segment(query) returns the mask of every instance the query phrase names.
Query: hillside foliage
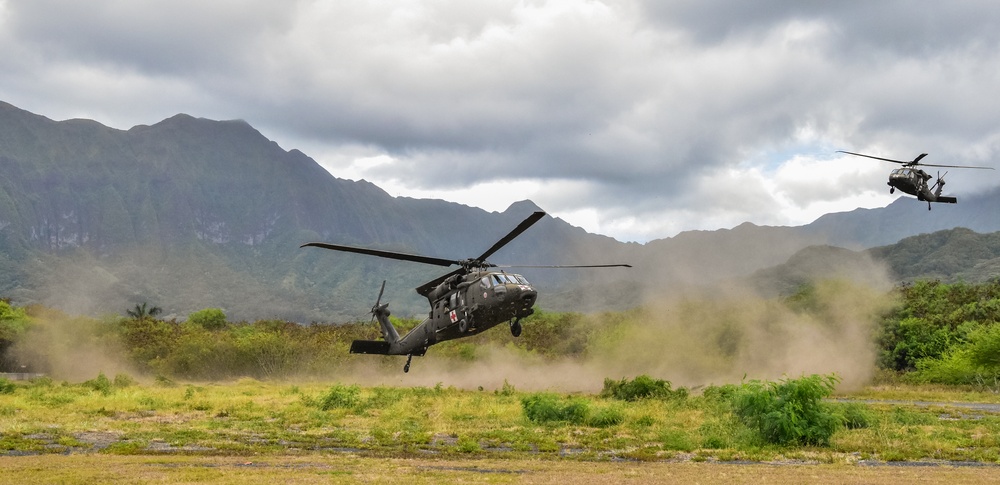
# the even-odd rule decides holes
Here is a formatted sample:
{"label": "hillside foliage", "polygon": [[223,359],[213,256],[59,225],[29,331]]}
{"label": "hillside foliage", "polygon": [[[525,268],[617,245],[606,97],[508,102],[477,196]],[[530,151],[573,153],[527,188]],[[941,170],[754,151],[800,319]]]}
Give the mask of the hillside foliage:
{"label": "hillside foliage", "polygon": [[[845,332],[875,332],[869,339],[877,354],[872,365],[914,381],[1000,386],[1000,281],[979,284],[921,281],[899,286],[890,292],[895,303],[888,307],[865,303],[844,284],[810,285],[787,297],[755,303],[740,301],[726,305],[708,300],[684,300],[672,308],[658,310],[649,308],[591,314],[540,311],[523,321],[524,332],[518,339],[499,329],[433,346],[426,358],[447,362],[475,362],[501,351],[528,362],[571,360],[595,362],[629,361],[669,367],[692,374],[699,366],[710,370],[743,365],[768,357],[758,351],[761,340],[778,346],[776,338],[801,333],[806,337],[795,345],[809,345],[818,334],[836,337]],[[265,379],[328,374],[358,366],[398,370],[399,358],[348,354],[351,340],[379,338],[377,327],[366,320],[357,323],[303,325],[282,320],[228,321],[222,309],[208,308],[191,313],[185,321],[159,318],[148,310],[101,318],[73,317],[38,305],[21,307],[0,300],[0,345],[4,370],[23,369],[58,373],[94,356],[125,362],[130,369],[167,378],[207,380],[246,377]],[[603,393],[608,397],[625,400],[672,396],[684,390],[670,388],[670,382],[643,374],[635,379],[606,379]],[[856,318],[873,318],[874,327],[853,327],[839,322]],[[419,320],[392,318],[401,334],[418,324]],[[869,310],[847,318],[842,315],[845,310],[868,305]],[[659,341],[673,345],[668,352],[641,342]],[[837,349],[814,348],[832,355]],[[669,323],[662,322],[662,312],[670,315]]]}
{"label": "hillside foliage", "polygon": [[1000,305],[1000,279],[980,284],[958,283],[947,284],[936,281],[920,281],[898,287],[899,304],[882,319],[877,337],[880,354],[879,365],[892,371],[910,373],[912,379],[927,382],[954,384],[996,384],[1000,378]]}

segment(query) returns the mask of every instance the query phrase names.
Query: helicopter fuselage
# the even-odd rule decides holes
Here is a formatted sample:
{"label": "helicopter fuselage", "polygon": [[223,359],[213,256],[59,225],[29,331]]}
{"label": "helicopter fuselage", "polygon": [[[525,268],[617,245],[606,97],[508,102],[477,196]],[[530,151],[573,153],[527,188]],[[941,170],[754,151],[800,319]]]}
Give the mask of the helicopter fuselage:
{"label": "helicopter fuselage", "polygon": [[[352,342],[350,353],[385,355],[408,355],[403,372],[408,372],[412,356],[425,354],[427,348],[436,343],[477,334],[508,321],[513,337],[521,336],[521,319],[532,314],[538,292],[520,275],[492,269],[501,267],[487,262],[488,258],[545,216],[544,212],[537,210],[477,258],[456,260],[378,249],[317,242],[305,243],[299,247],[313,246],[326,249],[441,266],[460,265],[458,269],[438,277],[416,288],[417,292],[428,299],[430,309],[427,318],[401,338],[390,321],[388,304],[382,304],[381,299],[385,286],[385,280],[371,312],[381,327],[382,340],[356,340]],[[579,265],[529,266],[537,268],[589,268],[632,267],[627,264],[589,264]]]}
{"label": "helicopter fuselage", "polygon": [[930,202],[953,203],[957,203],[957,198],[939,195],[944,184],[942,179],[936,184],[937,190],[933,192],[927,182],[933,177],[920,169],[909,167],[904,167],[893,170],[890,174],[888,184],[891,188],[889,193],[897,189],[907,194],[915,196],[918,200]]}
{"label": "helicopter fuselage", "polygon": [[[522,275],[500,271],[474,271],[467,274],[457,275],[442,282],[427,294],[431,308],[428,317],[404,336],[397,339],[388,338],[383,342],[352,345],[351,353],[369,353],[391,355],[423,355],[428,347],[436,343],[477,334],[509,321],[512,326],[519,325],[518,320],[532,314],[537,292]],[[394,332],[388,324],[388,308],[380,308],[375,311],[383,330],[383,338],[389,332]]]}

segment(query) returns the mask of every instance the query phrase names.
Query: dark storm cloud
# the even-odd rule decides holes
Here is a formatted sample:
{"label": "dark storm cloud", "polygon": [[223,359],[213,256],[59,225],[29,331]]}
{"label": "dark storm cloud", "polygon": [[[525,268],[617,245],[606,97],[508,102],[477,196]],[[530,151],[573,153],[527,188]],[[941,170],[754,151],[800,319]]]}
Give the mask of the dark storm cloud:
{"label": "dark storm cloud", "polygon": [[[121,128],[155,122],[178,112],[219,119],[243,118],[287,148],[302,148],[335,174],[395,186],[401,193],[445,197],[478,187],[518,187],[519,193],[504,193],[508,203],[527,198],[592,230],[640,241],[685,230],[730,227],[745,221],[772,224],[805,223],[825,211],[887,204],[883,188],[887,166],[835,156],[834,150],[872,151],[905,159],[926,151],[943,163],[992,164],[1000,151],[1000,102],[994,94],[1000,75],[1000,6],[991,2],[860,2],[547,1],[294,2],[250,1],[176,2],[60,1],[0,2],[0,94],[9,102],[54,118],[84,116]],[[950,185],[972,191],[996,185],[996,181],[955,172]]]}

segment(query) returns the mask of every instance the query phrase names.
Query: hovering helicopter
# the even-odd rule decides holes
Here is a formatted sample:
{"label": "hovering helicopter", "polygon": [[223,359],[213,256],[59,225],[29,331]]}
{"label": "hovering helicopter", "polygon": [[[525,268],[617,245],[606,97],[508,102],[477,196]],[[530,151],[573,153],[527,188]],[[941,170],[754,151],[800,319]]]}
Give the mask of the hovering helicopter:
{"label": "hovering helicopter", "polygon": [[943,203],[957,203],[957,198],[950,196],[942,196],[941,193],[945,184],[944,176],[939,173],[934,185],[928,186],[928,181],[933,177],[915,166],[919,165],[930,167],[985,169],[993,170],[993,167],[921,164],[920,160],[927,156],[927,153],[921,154],[911,161],[901,161],[846,151],[837,152],[900,164],[902,168],[894,169],[890,174],[888,183],[891,195],[897,188],[905,193],[916,196],[918,200],[926,201],[930,211],[932,202]]}
{"label": "hovering helicopter", "polygon": [[537,292],[523,276],[496,268],[526,267],[531,268],[586,268],[631,267],[627,264],[532,266],[527,265],[499,266],[485,260],[545,216],[545,212],[537,210],[480,256],[472,259],[452,260],[398,252],[314,242],[301,245],[373,256],[443,266],[459,265],[457,269],[419,286],[415,291],[428,299],[430,310],[428,317],[401,338],[389,319],[388,303],[380,303],[386,285],[384,280],[377,299],[371,310],[373,320],[378,319],[383,340],[354,340],[350,349],[350,353],[385,355],[407,355],[407,360],[403,370],[408,373],[412,357],[424,355],[430,346],[437,343],[478,334],[507,321],[513,337],[519,337],[522,331],[521,319],[532,314]]}

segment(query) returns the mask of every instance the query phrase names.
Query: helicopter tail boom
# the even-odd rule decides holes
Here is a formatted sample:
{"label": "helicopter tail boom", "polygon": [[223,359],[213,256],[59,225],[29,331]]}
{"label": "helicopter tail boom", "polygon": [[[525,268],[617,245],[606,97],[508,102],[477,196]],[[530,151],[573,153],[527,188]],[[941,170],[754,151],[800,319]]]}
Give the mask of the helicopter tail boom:
{"label": "helicopter tail boom", "polygon": [[389,355],[391,345],[387,341],[365,340],[354,340],[351,345],[350,353],[359,354]]}

